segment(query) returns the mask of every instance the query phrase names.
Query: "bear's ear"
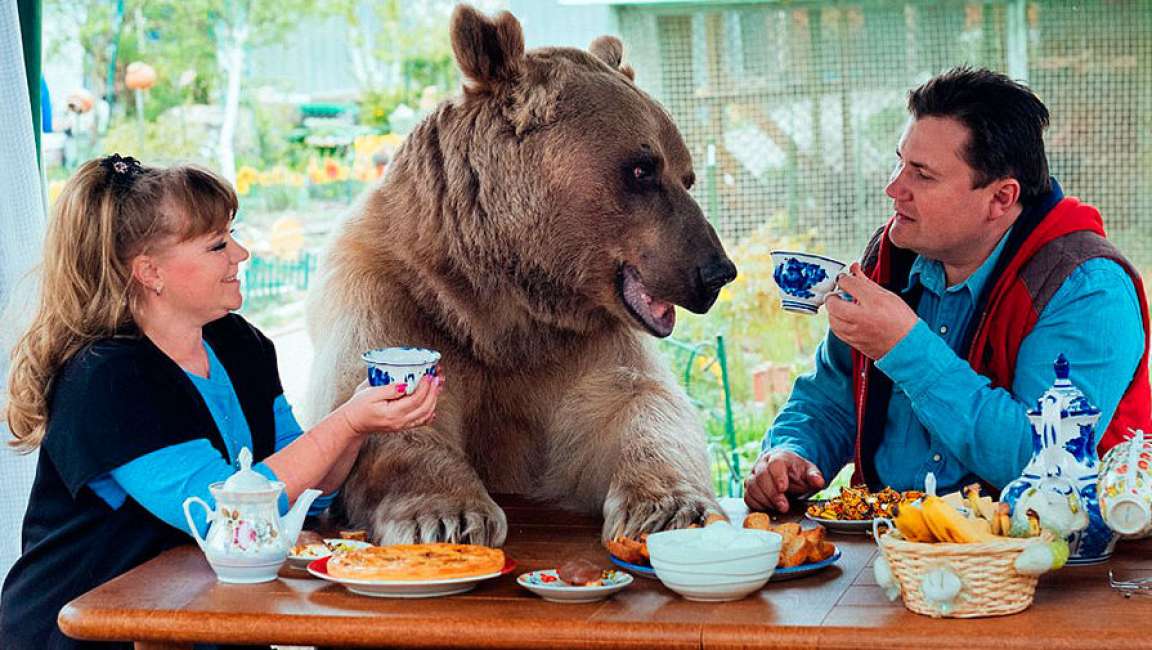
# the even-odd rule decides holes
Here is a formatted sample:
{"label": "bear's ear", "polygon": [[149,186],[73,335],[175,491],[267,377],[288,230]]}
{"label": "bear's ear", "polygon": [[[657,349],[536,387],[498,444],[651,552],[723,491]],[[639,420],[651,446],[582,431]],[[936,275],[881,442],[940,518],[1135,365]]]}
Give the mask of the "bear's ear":
{"label": "bear's ear", "polygon": [[634,80],[634,70],[630,65],[622,64],[623,54],[623,44],[618,38],[606,35],[595,39],[589,47],[589,51],[595,56],[623,74],[630,80]]}
{"label": "bear's ear", "polygon": [[451,23],[452,45],[456,60],[466,79],[466,91],[482,93],[514,81],[520,75],[525,47],[521,25],[513,15],[507,12],[501,12],[492,20],[469,5],[458,5],[454,10]]}

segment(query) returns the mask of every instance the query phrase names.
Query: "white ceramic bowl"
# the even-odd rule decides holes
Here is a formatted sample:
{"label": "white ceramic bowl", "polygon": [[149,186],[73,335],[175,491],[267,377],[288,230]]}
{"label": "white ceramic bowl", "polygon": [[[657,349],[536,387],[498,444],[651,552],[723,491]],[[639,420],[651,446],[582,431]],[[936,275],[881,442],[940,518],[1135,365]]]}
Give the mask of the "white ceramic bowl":
{"label": "white ceramic bowl", "polygon": [[801,313],[815,314],[836,285],[838,273],[846,266],[843,262],[816,254],[791,251],[772,251],[771,256],[774,267],[773,277],[781,293],[781,305],[783,309]]}
{"label": "white ceramic bowl", "polygon": [[776,533],[717,524],[706,528],[667,531],[648,535],[648,546],[652,567],[663,584],[687,599],[714,602],[740,599],[763,587],[775,572],[783,538]]}
{"label": "white ceramic bowl", "polygon": [[371,386],[383,386],[397,384],[404,384],[406,395],[414,392],[419,381],[426,375],[436,376],[441,356],[439,352],[423,348],[403,347],[394,347],[370,350],[362,354],[362,359],[368,367],[368,378]]}

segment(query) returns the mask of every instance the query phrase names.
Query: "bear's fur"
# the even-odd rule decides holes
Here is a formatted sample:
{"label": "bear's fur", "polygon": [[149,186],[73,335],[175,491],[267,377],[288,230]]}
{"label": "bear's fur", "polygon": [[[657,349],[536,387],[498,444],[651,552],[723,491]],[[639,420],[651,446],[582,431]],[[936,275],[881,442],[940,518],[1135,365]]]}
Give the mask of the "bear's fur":
{"label": "bear's fur", "polygon": [[401,344],[439,349],[445,385],[432,425],[401,433],[374,435],[365,443],[343,491],[345,515],[378,542],[455,541],[500,545],[507,534],[506,519],[488,493],[521,493],[585,511],[604,511],[604,537],[685,526],[718,509],[711,485],[706,437],[696,412],[652,345],[652,335],[667,336],[674,322],[673,303],[703,314],[736,271],[688,190],[694,179],[690,155],[668,113],[633,84],[617,38],[600,37],[587,52],[569,47],[525,51],[521,25],[507,12],[490,19],[463,5],[454,12],[451,29],[454,52],[466,80],[463,95],[441,105],[410,134],[382,182],[364,195],[332,243],[309,305],[310,331],[316,351],[310,401],[317,414],[327,413],[347,399],[366,374],[359,355],[368,349]]}

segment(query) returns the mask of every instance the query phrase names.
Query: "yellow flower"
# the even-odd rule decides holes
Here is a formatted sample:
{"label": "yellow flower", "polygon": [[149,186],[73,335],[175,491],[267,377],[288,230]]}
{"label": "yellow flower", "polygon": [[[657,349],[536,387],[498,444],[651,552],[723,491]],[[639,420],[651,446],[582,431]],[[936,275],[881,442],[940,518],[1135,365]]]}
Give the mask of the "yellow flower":
{"label": "yellow flower", "polygon": [[242,180],[249,184],[256,183],[261,172],[249,166],[242,166],[237,171],[237,184],[239,184]]}
{"label": "yellow flower", "polygon": [[50,183],[48,189],[48,201],[49,205],[53,205],[60,194],[66,182],[62,180],[57,180]]}

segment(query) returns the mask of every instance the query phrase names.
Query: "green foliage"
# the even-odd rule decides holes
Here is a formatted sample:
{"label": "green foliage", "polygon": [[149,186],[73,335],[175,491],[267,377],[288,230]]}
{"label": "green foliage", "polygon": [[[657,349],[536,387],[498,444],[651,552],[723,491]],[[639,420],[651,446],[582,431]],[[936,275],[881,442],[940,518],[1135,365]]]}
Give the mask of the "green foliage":
{"label": "green foliage", "polygon": [[360,106],[361,110],[360,115],[361,123],[381,129],[385,133],[390,132],[388,117],[400,104],[415,106],[419,99],[418,93],[412,92],[402,88],[396,88],[387,90],[370,90],[362,93]]}
{"label": "green foliage", "polygon": [[781,307],[778,290],[772,277],[773,269],[770,252],[776,249],[822,252],[817,233],[813,231],[791,234],[785,229],[786,216],[780,213],[736,244],[727,246],[728,253],[738,268],[738,276],[734,282],[723,289],[716,303],[708,314],[700,316],[684,313],[675,333],[678,338],[696,341],[713,338],[718,334],[725,335],[735,400],[751,402],[750,369],[766,361],[795,365],[798,369],[811,363],[811,355],[826,329],[826,321],[823,316],[812,317],[784,311]]}
{"label": "green foliage", "polygon": [[169,114],[162,119],[143,123],[143,130],[135,120],[121,121],[112,125],[105,135],[101,144],[102,152],[94,152],[97,156],[114,152],[129,153],[151,165],[165,165],[181,162],[193,162],[212,167],[215,162],[210,146],[204,144],[212,139],[206,128],[183,124],[175,115]]}
{"label": "green foliage", "polygon": [[[104,96],[110,55],[116,51],[115,87],[116,101],[130,115],[135,111],[132,92],[123,86],[124,71],[129,63],[140,60],[152,65],[158,72],[157,84],[146,94],[145,115],[150,121],[173,106],[188,103],[207,103],[220,92],[223,77],[219,66],[218,51],[237,28],[250,24],[248,45],[255,46],[278,41],[308,18],[330,12],[325,4],[315,0],[143,0],[126,2],[123,20],[118,25],[115,2],[71,2],[67,0],[45,0],[45,20],[63,25],[46,45],[49,55],[72,43],[71,33],[79,34],[77,41],[85,53],[86,85],[95,95]],[[188,70],[195,74],[187,85],[179,87],[179,79]]]}
{"label": "green foliage", "polygon": [[[774,268],[770,253],[776,249],[821,252],[818,233],[813,231],[792,234],[786,229],[787,216],[781,212],[741,241],[727,245],[727,251],[738,268],[738,278],[724,290],[708,314],[700,316],[683,313],[674,335],[679,341],[715,342],[716,335],[724,335],[735,432],[735,452],[739,458],[740,471],[746,473],[759,453],[763,435],[786,400],[787,394],[773,394],[763,403],[754,402],[751,377],[754,368],[767,361],[790,366],[792,378],[811,368],[813,352],[826,331],[826,319],[822,314],[814,317],[784,311],[780,306],[779,292],[772,277]],[[691,374],[689,391],[700,407],[710,440],[727,440],[723,415],[723,399],[718,365],[699,359],[689,361],[679,346],[666,345],[661,348],[673,370],[683,383],[686,369]],[[740,481],[730,482],[728,464],[718,454],[714,454],[713,470],[719,487],[736,489]]]}
{"label": "green foliage", "polygon": [[238,166],[246,165],[259,169],[266,169],[281,165],[294,169],[302,169],[312,153],[309,148],[298,142],[294,142],[291,136],[296,129],[297,113],[293,106],[282,104],[264,104],[252,101],[248,106],[252,112],[255,125],[255,150],[251,152],[240,152],[237,160]]}
{"label": "green foliage", "polygon": [[446,89],[456,84],[458,74],[455,60],[450,53],[437,53],[431,56],[417,56],[407,57],[402,61],[402,66],[406,87],[414,92],[429,86]]}

